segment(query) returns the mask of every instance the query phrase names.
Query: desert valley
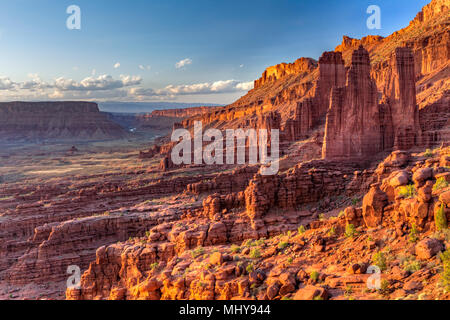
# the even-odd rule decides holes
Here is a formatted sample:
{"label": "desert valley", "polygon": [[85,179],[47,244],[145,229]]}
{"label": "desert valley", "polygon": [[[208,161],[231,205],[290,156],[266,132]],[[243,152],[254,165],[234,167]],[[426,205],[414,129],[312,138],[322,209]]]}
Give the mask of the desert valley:
{"label": "desert valley", "polygon": [[[305,58],[267,68],[248,93],[230,105],[159,110],[143,114],[102,112],[96,102],[0,102],[0,299],[139,300],[360,300],[450,300],[450,76],[450,0],[432,0],[406,27],[386,37],[373,36],[357,39],[344,36],[341,44],[315,59]],[[175,143],[171,139],[172,132],[183,127],[192,132],[196,122],[202,122],[204,130],[253,129],[279,130],[279,172],[273,175],[261,175],[261,165],[239,165],[175,164],[171,156]],[[68,278],[81,270],[79,286],[68,287]]]}

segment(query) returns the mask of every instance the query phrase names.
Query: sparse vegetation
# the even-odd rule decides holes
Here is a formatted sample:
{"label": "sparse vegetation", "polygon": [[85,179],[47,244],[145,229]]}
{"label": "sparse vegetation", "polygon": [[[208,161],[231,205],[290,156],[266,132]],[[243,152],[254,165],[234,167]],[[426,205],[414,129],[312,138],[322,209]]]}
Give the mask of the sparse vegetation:
{"label": "sparse vegetation", "polygon": [[414,185],[413,184],[409,184],[411,185],[403,186],[399,187],[399,196],[404,198],[407,199],[412,199],[416,197],[417,195],[417,191]]}
{"label": "sparse vegetation", "polygon": [[450,291],[450,250],[448,250],[446,251],[440,255],[441,260],[443,264],[443,271],[441,275],[441,280],[447,291]]}
{"label": "sparse vegetation", "polygon": [[259,249],[257,248],[252,248],[249,255],[251,257],[249,258],[255,259],[259,259],[261,257],[261,253]]}
{"label": "sparse vegetation", "polygon": [[434,186],[433,187],[433,191],[438,191],[442,189],[446,188],[450,185],[444,177],[439,177],[441,178],[438,178]]}
{"label": "sparse vegetation", "polygon": [[299,235],[301,235],[305,233],[306,231],[305,227],[302,225],[298,227],[298,231],[297,229]]}
{"label": "sparse vegetation", "polygon": [[416,224],[413,224],[409,234],[409,238],[408,239],[410,243],[416,243],[419,239],[418,232],[419,234],[419,232],[417,228]]}
{"label": "sparse vegetation", "polygon": [[310,274],[310,279],[315,282],[317,282],[319,278],[320,275],[319,272],[315,271],[312,271]]}
{"label": "sparse vegetation", "polygon": [[425,154],[424,152],[424,156],[429,158],[433,157],[433,151],[430,149],[426,149]]}
{"label": "sparse vegetation", "polygon": [[374,264],[375,265],[379,267],[381,271],[383,271],[387,269],[387,262],[385,254],[383,252],[379,251],[373,255],[372,261]]}
{"label": "sparse vegetation", "polygon": [[435,215],[435,221],[436,229],[439,231],[443,231],[447,229],[448,227],[447,220],[447,216],[446,216],[444,204],[442,202],[441,206]]}
{"label": "sparse vegetation", "polygon": [[159,263],[155,262],[156,263],[152,263],[150,266],[150,269],[153,270],[157,269],[159,267]]}
{"label": "sparse vegetation", "polygon": [[231,252],[234,253],[240,253],[241,249],[240,247],[236,245],[232,245],[231,248]]}
{"label": "sparse vegetation", "polygon": [[247,273],[249,273],[249,274],[253,272],[254,270],[254,265],[255,264],[251,263],[247,265],[246,268]]}
{"label": "sparse vegetation", "polygon": [[421,270],[422,266],[420,262],[416,260],[414,259],[416,258],[410,258],[412,259],[407,259],[403,264],[403,269],[408,272],[413,273]]}
{"label": "sparse vegetation", "polygon": [[328,236],[332,237],[336,235],[336,230],[334,226],[332,226],[328,232]]}
{"label": "sparse vegetation", "polygon": [[280,242],[278,246],[279,249],[282,250],[286,249],[289,245],[289,243],[287,242]]}
{"label": "sparse vegetation", "polygon": [[352,224],[347,224],[345,230],[345,236],[348,238],[354,238],[358,233],[354,225]]}
{"label": "sparse vegetation", "polygon": [[204,249],[203,247],[199,247],[197,248],[191,252],[192,259],[193,257],[194,259],[204,254]]}

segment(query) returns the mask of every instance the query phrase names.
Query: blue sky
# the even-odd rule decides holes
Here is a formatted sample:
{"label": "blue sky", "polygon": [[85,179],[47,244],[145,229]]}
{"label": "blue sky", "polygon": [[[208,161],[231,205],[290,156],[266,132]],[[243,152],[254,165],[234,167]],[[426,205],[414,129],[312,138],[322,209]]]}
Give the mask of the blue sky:
{"label": "blue sky", "polygon": [[[310,1],[302,0],[179,0],[135,0],[125,1],[91,0],[9,0],[0,2],[0,100],[19,100],[79,99],[121,101],[164,101],[229,103],[244,94],[267,67],[282,62],[291,62],[302,56],[317,58],[325,51],[334,49],[341,41],[343,35],[359,38],[369,34],[387,35],[407,25],[429,0],[337,0]],[[368,5],[378,5],[381,9],[382,30],[369,30],[366,26]],[[67,15],[66,8],[70,5],[78,5],[81,10],[81,30],[67,30],[66,25]]]}

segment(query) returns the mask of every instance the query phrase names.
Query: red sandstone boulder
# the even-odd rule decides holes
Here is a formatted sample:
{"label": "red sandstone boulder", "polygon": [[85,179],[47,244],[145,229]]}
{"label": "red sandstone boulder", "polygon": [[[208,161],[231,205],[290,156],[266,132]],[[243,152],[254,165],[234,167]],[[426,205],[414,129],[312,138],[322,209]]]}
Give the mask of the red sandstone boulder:
{"label": "red sandstone boulder", "polygon": [[328,298],[328,294],[327,290],[321,287],[313,286],[309,285],[297,291],[295,295],[294,296],[294,300],[309,300],[320,299],[325,300]]}
{"label": "red sandstone boulder", "polygon": [[372,186],[370,190],[364,198],[363,201],[363,210],[362,214],[367,227],[372,228],[378,227],[382,223],[384,207],[387,205],[387,197],[385,193],[380,189],[378,184]]}
{"label": "red sandstone boulder", "polygon": [[421,260],[426,260],[430,259],[436,255],[438,253],[444,250],[444,246],[442,242],[436,239],[432,239],[428,238],[430,239],[425,239],[421,241],[416,245],[415,250],[417,258]]}

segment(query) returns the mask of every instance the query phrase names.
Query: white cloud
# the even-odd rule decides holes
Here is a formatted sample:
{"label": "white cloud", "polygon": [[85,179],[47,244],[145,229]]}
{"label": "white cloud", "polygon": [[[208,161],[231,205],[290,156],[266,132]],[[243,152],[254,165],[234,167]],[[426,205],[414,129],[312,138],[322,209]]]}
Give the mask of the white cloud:
{"label": "white cloud", "polygon": [[118,62],[114,64],[114,69],[118,69],[121,65],[120,62]]}
{"label": "white cloud", "polygon": [[137,76],[121,75],[118,80],[109,75],[101,75],[97,77],[90,76],[84,79],[79,82],[77,82],[71,79],[66,79],[62,77],[55,80],[55,86],[58,90],[65,91],[71,91],[110,90],[117,89],[125,87],[138,85],[142,82],[142,78]]}
{"label": "white cloud", "polygon": [[140,88],[131,88],[129,92],[131,96],[142,97],[144,96],[149,97],[173,97],[185,95],[210,94],[229,93],[243,91],[247,91],[253,88],[253,82],[248,82],[244,83],[236,80],[222,80],[210,83],[202,83],[187,85],[169,85],[162,89]]}
{"label": "white cloud", "polygon": [[144,70],[150,70],[151,68],[151,66],[147,65],[148,66],[140,65],[139,64],[139,69]]}
{"label": "white cloud", "polygon": [[10,78],[6,77],[0,77],[0,90],[10,90],[14,89],[16,84],[12,81],[11,80]]}
{"label": "white cloud", "polygon": [[180,61],[175,64],[175,67],[178,69],[182,68],[188,65],[191,65],[192,64],[192,60],[190,58],[186,58],[186,59]]}

